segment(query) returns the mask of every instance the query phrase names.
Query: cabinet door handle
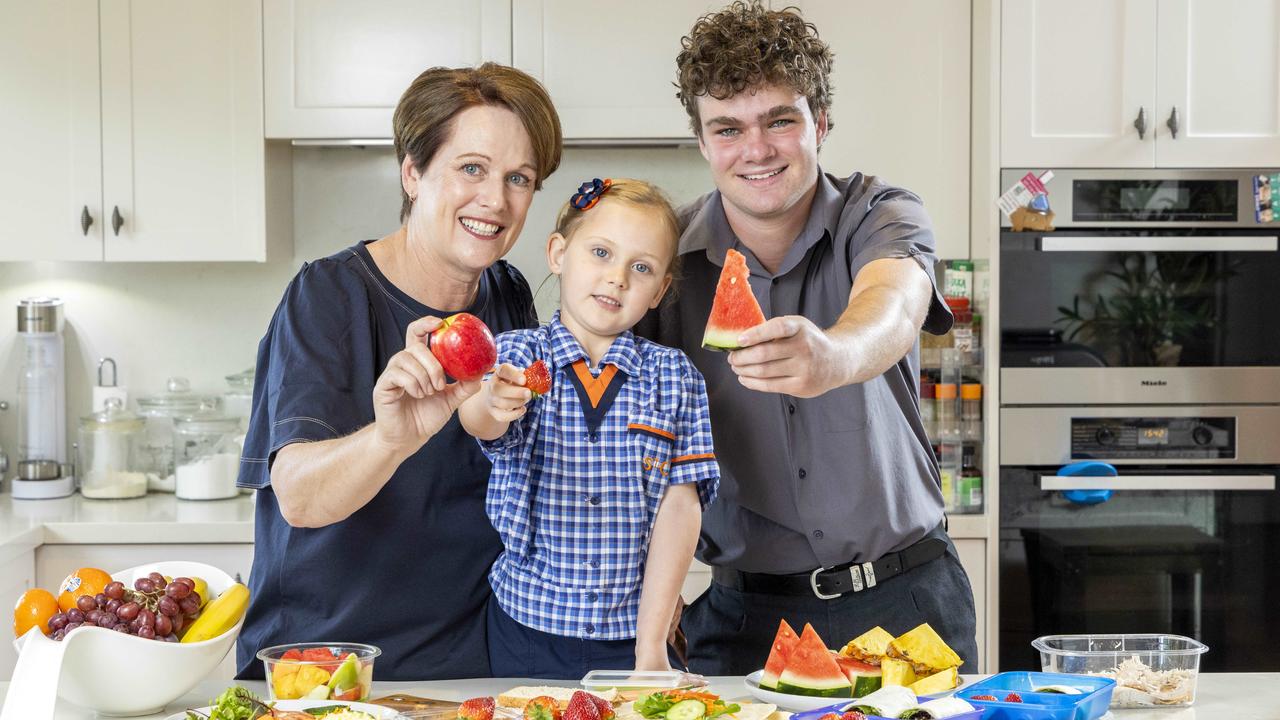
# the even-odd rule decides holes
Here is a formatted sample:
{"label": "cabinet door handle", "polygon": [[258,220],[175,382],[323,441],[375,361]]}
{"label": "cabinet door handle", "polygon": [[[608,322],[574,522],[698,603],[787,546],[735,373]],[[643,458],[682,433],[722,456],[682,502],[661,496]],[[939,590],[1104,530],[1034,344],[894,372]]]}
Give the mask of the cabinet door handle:
{"label": "cabinet door handle", "polygon": [[1171,113],[1166,123],[1171,133],[1172,139],[1176,140],[1179,128],[1179,116],[1175,105],[1171,111]]}
{"label": "cabinet door handle", "polygon": [[1140,106],[1139,112],[1133,124],[1139,135],[1139,139],[1142,140],[1145,138],[1145,133],[1147,129],[1147,121],[1145,113],[1145,108]]}
{"label": "cabinet door handle", "polygon": [[90,227],[93,223],[93,219],[88,210],[87,206],[84,206],[80,218],[80,222],[82,229],[83,235],[87,236]]}
{"label": "cabinet door handle", "polygon": [[118,206],[113,207],[112,220],[112,226],[114,234],[118,237],[120,228],[124,225],[124,221],[119,211]]}

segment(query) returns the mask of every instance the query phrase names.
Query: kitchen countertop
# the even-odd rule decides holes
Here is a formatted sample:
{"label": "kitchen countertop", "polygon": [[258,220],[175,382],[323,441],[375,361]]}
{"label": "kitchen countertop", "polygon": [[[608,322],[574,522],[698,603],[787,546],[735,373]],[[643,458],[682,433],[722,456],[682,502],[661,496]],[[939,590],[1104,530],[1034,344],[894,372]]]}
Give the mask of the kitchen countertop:
{"label": "kitchen countertop", "polygon": [[188,543],[252,543],[254,503],[252,495],[240,495],[231,499],[206,501],[178,500],[173,494],[151,493],[139,498],[123,500],[97,500],[85,498],[77,493],[67,498],[44,500],[16,500],[8,493],[0,494],[0,559],[45,544],[156,543],[171,543],[176,536]]}
{"label": "kitchen countertop", "polygon": [[[9,493],[0,493],[0,561],[44,544],[170,543],[179,533],[185,543],[252,543],[254,538],[254,504],[252,495],[240,495],[232,499],[207,501],[180,500],[168,493],[150,493],[140,498],[121,500],[97,500],[85,498],[77,493],[69,497],[49,500],[15,500]],[[987,515],[956,515],[949,518],[950,535],[958,539],[988,537]]]}
{"label": "kitchen countertop", "polygon": [[[1206,673],[1200,675],[1195,703],[1192,707],[1143,710],[1120,710],[1109,713],[1116,720],[1276,720],[1280,717],[1280,701],[1276,692],[1262,692],[1261,688],[1274,688],[1280,684],[1280,673]],[[411,682],[375,682],[374,693],[376,697],[399,693],[455,701],[483,695],[495,695],[515,685],[546,685],[549,681],[508,679],[470,679],[466,680]],[[225,689],[226,683],[205,681],[160,714],[142,717],[154,719],[166,718],[185,709],[207,706],[210,700]],[[711,690],[726,698],[749,699],[741,677],[711,677]],[[59,701],[54,716],[59,720],[89,720],[96,717],[93,712]],[[265,698],[266,687],[264,682],[241,682],[245,686]],[[965,675],[965,685],[971,684],[984,675]],[[0,698],[7,692],[9,683],[0,681]],[[566,685],[577,683],[554,683]]]}

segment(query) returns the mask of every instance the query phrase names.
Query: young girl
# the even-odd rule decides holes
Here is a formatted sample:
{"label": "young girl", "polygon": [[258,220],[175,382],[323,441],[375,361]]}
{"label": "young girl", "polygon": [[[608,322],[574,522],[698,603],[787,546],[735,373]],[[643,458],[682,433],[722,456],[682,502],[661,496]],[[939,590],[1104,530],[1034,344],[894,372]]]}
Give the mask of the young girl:
{"label": "young girl", "polygon": [[[546,326],[498,335],[498,371],[458,411],[463,426],[478,439],[493,464],[485,508],[505,547],[489,573],[495,597],[488,609],[488,646],[493,676],[574,679],[593,669],[669,669],[666,645],[670,621],[699,536],[701,511],[715,497],[718,481],[704,380],[683,352],[635,337],[629,330],[661,299],[671,283],[679,236],[676,215],[659,189],[640,180],[595,180],[584,184],[561,211],[546,248],[549,269],[560,278],[560,309]],[[525,369],[540,360],[553,380],[549,394],[535,398],[525,384]]]}

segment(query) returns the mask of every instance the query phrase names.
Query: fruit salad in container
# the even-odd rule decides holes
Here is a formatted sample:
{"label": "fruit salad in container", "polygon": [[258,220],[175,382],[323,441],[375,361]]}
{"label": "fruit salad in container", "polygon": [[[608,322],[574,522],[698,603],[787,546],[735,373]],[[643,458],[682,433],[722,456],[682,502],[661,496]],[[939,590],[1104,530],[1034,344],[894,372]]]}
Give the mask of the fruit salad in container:
{"label": "fruit salad in container", "polygon": [[270,700],[308,699],[325,700],[364,701],[371,695],[374,660],[382,651],[374,646],[361,644],[316,642],[273,646],[259,651],[256,656],[264,662]]}

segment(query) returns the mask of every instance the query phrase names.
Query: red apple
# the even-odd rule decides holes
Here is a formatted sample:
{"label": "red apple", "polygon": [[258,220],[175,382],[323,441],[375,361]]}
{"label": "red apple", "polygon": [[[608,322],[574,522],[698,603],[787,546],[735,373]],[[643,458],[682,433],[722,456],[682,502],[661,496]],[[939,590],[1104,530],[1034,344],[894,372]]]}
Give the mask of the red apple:
{"label": "red apple", "polygon": [[468,381],[478,379],[492,369],[497,359],[497,350],[493,335],[484,323],[477,317],[468,313],[459,313],[443,319],[443,324],[430,335],[429,348],[449,376],[460,381]]}

